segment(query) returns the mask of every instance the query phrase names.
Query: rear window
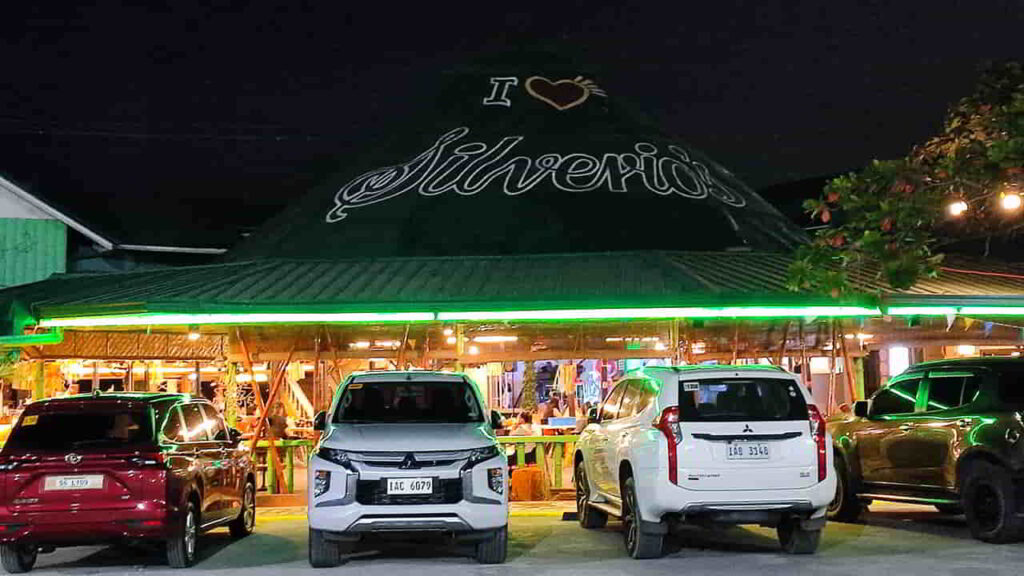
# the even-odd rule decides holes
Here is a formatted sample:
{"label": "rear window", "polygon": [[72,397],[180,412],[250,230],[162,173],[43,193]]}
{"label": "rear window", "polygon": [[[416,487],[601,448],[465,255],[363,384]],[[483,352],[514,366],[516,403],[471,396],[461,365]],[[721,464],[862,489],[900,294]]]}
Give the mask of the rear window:
{"label": "rear window", "polygon": [[5,446],[5,450],[69,451],[91,448],[119,448],[152,443],[151,415],[145,408],[128,408],[97,411],[84,411],[77,405],[74,411],[47,411],[24,414],[19,423],[13,430]]}
{"label": "rear window", "polygon": [[463,381],[381,381],[351,382],[342,394],[334,418],[335,423],[406,423],[429,422],[459,423],[484,421],[483,414],[471,385]]}
{"label": "rear window", "polygon": [[807,420],[809,416],[805,400],[797,384],[791,380],[764,378],[732,378],[680,382],[680,408],[682,421],[730,421],[753,420],[770,421]]}

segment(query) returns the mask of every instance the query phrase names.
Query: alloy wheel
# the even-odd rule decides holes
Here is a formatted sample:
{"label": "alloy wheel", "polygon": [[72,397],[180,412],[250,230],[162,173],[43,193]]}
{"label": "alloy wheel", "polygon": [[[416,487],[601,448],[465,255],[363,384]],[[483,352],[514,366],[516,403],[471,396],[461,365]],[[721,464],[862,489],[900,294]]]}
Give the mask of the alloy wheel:
{"label": "alloy wheel", "polygon": [[584,514],[587,503],[589,500],[587,481],[583,467],[583,463],[582,462],[577,465],[576,472],[576,495],[577,513],[580,515]]}
{"label": "alloy wheel", "polygon": [[250,531],[254,529],[256,512],[255,509],[255,500],[253,488],[251,484],[247,484],[243,498],[244,500],[243,504],[244,508],[243,512],[244,516],[244,524],[246,529]]}
{"label": "alloy wheel", "polygon": [[626,505],[627,509],[624,515],[624,519],[626,526],[626,543],[627,549],[631,552],[636,548],[638,525],[636,509],[636,498],[633,489],[626,492]]}
{"label": "alloy wheel", "polygon": [[195,519],[195,514],[193,510],[189,510],[186,516],[185,521],[184,537],[185,551],[186,555],[189,560],[193,559],[195,554],[197,534],[197,529]]}

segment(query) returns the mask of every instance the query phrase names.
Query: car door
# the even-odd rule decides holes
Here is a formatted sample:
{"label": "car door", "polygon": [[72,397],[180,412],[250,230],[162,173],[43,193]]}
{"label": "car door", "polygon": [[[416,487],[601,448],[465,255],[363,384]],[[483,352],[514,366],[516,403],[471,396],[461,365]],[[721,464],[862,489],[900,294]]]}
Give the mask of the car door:
{"label": "car door", "polygon": [[198,402],[191,402],[180,406],[185,426],[184,435],[183,452],[191,457],[190,471],[201,482],[202,498],[202,524],[219,521],[224,515],[220,500],[222,496],[222,475],[216,464],[220,458],[220,446],[210,438],[210,425],[205,418]]}
{"label": "car door", "polygon": [[925,380],[925,392],[924,409],[913,431],[916,458],[915,467],[902,471],[905,481],[928,490],[952,492],[956,489],[956,463],[961,453],[969,446],[971,432],[979,423],[979,418],[973,414],[971,408],[981,388],[982,375],[970,370],[944,369],[929,371]]}
{"label": "car door", "polygon": [[225,515],[231,516],[241,505],[242,478],[244,477],[234,456],[235,447],[231,442],[226,425],[216,409],[210,404],[204,402],[200,404],[209,428],[212,443],[216,446],[210,449],[210,456],[215,457],[214,464],[214,470],[219,475],[218,484],[218,495],[217,510]]}
{"label": "car door", "polygon": [[607,443],[604,466],[607,473],[605,492],[613,496],[620,497],[619,463],[623,460],[626,449],[625,442],[630,432],[636,425],[635,410],[641,400],[642,390],[639,382],[635,379],[630,379],[623,382],[624,390],[616,413],[616,417],[607,424],[604,436]]}
{"label": "car door", "polygon": [[591,445],[592,454],[589,459],[591,463],[590,470],[592,481],[595,487],[602,493],[609,493],[609,485],[612,481],[607,465],[607,453],[609,447],[607,433],[609,425],[615,420],[623,393],[626,388],[626,382],[622,381],[614,388],[605,401],[600,410],[599,421],[594,427]]}
{"label": "car door", "polygon": [[861,466],[862,480],[868,484],[890,485],[902,483],[897,470],[904,469],[914,460],[912,436],[922,379],[920,373],[899,378],[875,394],[871,401],[868,417],[870,424],[854,432]]}

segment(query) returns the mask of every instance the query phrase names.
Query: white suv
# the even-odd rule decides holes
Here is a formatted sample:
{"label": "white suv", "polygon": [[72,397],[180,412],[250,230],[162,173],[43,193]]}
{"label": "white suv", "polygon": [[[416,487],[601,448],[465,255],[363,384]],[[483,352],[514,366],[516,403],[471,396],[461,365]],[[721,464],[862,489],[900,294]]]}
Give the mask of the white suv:
{"label": "white suv", "polygon": [[475,545],[476,557],[480,563],[502,563],[506,558],[508,509],[506,490],[507,463],[498,446],[494,430],[500,426],[500,415],[487,412],[475,385],[464,375],[441,372],[412,371],[361,373],[350,376],[340,387],[328,412],[317,415],[315,426],[324,432],[309,465],[309,563],[315,567],[335,566],[363,535],[381,532],[400,533],[412,536],[423,533],[441,533]]}
{"label": "white suv", "polygon": [[578,517],[583,528],[602,528],[610,515],[623,518],[627,552],[635,559],[662,556],[663,538],[673,524],[755,524],[775,527],[785,552],[807,554],[816,551],[826,519],[826,509],[835,492],[831,445],[822,416],[797,376],[771,366],[685,366],[681,367],[651,367],[632,372],[619,381],[600,408],[592,410],[574,454]]}

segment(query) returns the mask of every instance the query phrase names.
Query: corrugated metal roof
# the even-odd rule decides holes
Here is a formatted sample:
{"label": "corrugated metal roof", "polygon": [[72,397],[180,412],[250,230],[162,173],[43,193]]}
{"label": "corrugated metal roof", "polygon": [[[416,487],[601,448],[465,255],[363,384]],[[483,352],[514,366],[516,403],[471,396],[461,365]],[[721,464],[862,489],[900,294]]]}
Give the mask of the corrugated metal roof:
{"label": "corrugated metal roof", "polygon": [[[787,291],[785,283],[790,257],[777,254],[732,252],[634,252],[555,255],[352,259],[323,261],[281,259],[101,275],[65,275],[0,293],[25,303],[39,317],[60,317],[87,314],[159,312],[204,313],[262,311],[370,311],[577,308],[603,307],[834,304],[830,299]],[[967,301],[995,297],[1024,303],[1024,275],[1010,277],[1020,271],[1017,267],[958,262],[957,266],[999,276],[947,271],[938,278],[925,280],[905,294],[887,291],[881,281],[865,274],[855,280],[865,296],[862,301],[882,293],[893,303],[927,303],[941,297]]]}

